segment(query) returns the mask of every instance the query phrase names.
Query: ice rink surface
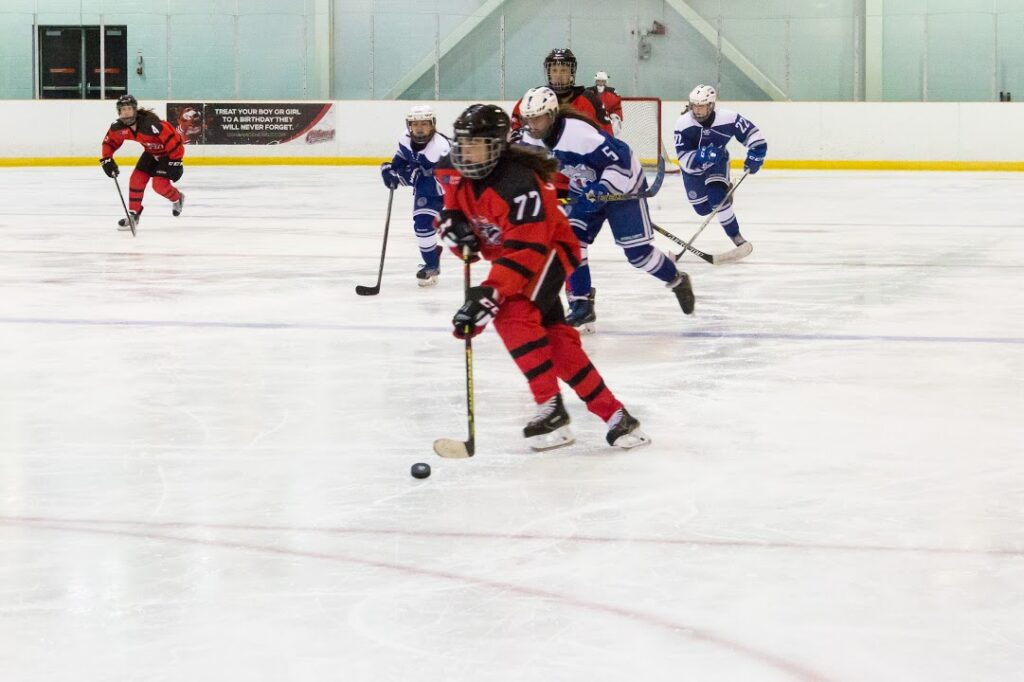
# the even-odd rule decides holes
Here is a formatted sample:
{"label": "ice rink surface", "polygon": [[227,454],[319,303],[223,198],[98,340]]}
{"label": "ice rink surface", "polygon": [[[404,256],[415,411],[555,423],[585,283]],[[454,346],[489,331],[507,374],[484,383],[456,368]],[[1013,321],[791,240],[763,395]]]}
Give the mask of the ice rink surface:
{"label": "ice rink surface", "polygon": [[[353,286],[375,281],[387,194],[375,168],[187,167],[185,215],[176,219],[150,188],[137,239],[114,229],[122,207],[100,168],[0,169],[0,678],[14,682],[108,680],[455,680],[540,681],[1024,681],[1024,174],[761,172],[737,191],[736,211],[754,254],[737,265],[711,266],[687,257],[697,296],[697,314],[687,319],[660,283],[628,266],[606,228],[590,256],[598,293],[598,332],[583,342],[609,385],[641,421],[655,444],[626,453],[605,446],[603,425],[567,392],[578,444],[546,455],[529,453],[520,431],[534,411],[526,384],[491,329],[475,342],[478,456],[468,461],[440,460],[430,450],[435,437],[466,437],[462,343],[449,336],[449,320],[462,299],[461,265],[446,253],[438,287],[418,289],[409,190],[397,193],[380,296],[357,298]],[[650,204],[655,221],[686,239],[698,224],[675,177]],[[714,223],[695,244],[714,253],[732,246]],[[434,467],[431,479],[413,480],[408,467],[423,460]]]}

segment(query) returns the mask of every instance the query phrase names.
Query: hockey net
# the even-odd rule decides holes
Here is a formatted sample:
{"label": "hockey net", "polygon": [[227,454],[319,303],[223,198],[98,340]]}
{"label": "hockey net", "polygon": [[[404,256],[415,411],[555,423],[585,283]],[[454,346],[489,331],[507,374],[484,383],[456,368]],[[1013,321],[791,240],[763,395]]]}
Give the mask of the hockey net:
{"label": "hockey net", "polygon": [[674,156],[665,149],[663,139],[662,116],[662,103],[659,98],[647,97],[622,97],[623,119],[618,137],[627,143],[636,154],[645,170],[654,172],[657,168],[659,155],[665,158],[665,171],[669,173],[680,172]]}

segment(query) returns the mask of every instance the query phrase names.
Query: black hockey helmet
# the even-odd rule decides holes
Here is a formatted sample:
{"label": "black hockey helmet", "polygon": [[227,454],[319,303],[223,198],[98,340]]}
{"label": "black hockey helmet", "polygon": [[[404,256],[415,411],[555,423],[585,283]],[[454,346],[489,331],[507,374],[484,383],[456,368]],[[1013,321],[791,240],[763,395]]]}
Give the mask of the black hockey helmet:
{"label": "black hockey helmet", "polygon": [[[547,56],[544,61],[544,68],[545,74],[549,87],[558,94],[562,94],[572,89],[575,84],[575,77],[577,69],[577,60],[571,49],[567,48],[554,48]],[[555,65],[569,66],[571,74],[568,84],[562,83],[556,84],[552,82],[550,68]]]}
{"label": "black hockey helmet", "polygon": [[121,96],[117,100],[116,107],[118,111],[123,107],[128,106],[138,109],[138,104],[137,100],[132,94],[126,94]]}
{"label": "black hockey helmet", "polygon": [[475,179],[486,177],[498,163],[501,155],[508,146],[508,136],[511,128],[509,117],[505,111],[496,105],[486,104],[473,104],[461,113],[454,123],[454,140],[450,151],[452,165],[465,177]]}
{"label": "black hockey helmet", "polygon": [[[121,96],[117,99],[116,106],[119,121],[125,125],[130,126],[134,124],[137,116],[138,108],[138,103],[135,97],[129,94],[126,94]],[[121,117],[121,109],[124,107],[132,107],[136,113],[129,118],[125,117]]]}

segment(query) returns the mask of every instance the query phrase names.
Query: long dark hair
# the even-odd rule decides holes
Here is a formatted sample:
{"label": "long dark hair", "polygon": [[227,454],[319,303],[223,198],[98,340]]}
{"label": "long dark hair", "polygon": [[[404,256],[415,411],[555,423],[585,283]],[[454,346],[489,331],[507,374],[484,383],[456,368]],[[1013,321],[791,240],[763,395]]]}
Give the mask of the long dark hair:
{"label": "long dark hair", "polygon": [[540,151],[533,148],[520,145],[512,145],[507,148],[505,152],[506,157],[525,166],[534,172],[545,182],[550,182],[559,168],[559,162],[554,158]]}

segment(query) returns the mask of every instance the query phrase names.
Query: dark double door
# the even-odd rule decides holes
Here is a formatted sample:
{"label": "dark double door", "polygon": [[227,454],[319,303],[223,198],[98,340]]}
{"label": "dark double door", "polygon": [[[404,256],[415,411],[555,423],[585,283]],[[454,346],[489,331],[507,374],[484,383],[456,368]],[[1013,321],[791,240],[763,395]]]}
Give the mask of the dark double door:
{"label": "dark double door", "polygon": [[102,90],[104,99],[114,99],[127,92],[127,42],[125,26],[104,26],[105,82],[101,89],[101,30],[99,26],[51,26],[39,28],[40,91],[37,96],[44,99],[100,99]]}

